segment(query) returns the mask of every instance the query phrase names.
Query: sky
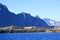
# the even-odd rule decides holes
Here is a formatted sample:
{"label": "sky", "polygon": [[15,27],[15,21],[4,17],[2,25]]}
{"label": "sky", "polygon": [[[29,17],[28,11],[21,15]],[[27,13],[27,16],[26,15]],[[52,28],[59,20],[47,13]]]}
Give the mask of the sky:
{"label": "sky", "polygon": [[60,0],[0,0],[0,3],[4,4],[5,5],[6,5],[9,10],[10,11],[16,14],[18,14],[22,12],[28,13],[32,15],[33,16],[39,15],[39,17],[43,19],[43,18],[47,18],[55,20],[60,21]]}

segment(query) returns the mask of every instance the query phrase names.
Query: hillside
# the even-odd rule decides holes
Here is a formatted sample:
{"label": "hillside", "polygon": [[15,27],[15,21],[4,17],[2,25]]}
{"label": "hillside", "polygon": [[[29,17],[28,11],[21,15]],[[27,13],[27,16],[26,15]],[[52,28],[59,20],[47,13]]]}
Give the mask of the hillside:
{"label": "hillside", "polygon": [[16,26],[23,26],[21,27],[27,26],[31,26],[44,27],[51,27],[47,25],[45,21],[38,17],[34,17],[27,13],[22,12],[22,13],[17,14],[10,12],[6,6],[0,3],[0,27],[11,26],[11,25]]}

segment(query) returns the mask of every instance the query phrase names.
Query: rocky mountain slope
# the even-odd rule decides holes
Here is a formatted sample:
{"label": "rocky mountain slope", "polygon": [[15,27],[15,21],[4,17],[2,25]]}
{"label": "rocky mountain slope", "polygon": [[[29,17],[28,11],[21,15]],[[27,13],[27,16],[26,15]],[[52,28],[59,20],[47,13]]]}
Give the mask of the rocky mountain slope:
{"label": "rocky mountain slope", "polygon": [[27,26],[31,26],[44,27],[51,27],[47,25],[45,21],[40,18],[36,16],[37,17],[34,17],[27,13],[22,12],[22,13],[17,14],[10,12],[6,6],[0,3],[0,27],[11,26],[11,25],[16,26],[24,26],[22,27]]}

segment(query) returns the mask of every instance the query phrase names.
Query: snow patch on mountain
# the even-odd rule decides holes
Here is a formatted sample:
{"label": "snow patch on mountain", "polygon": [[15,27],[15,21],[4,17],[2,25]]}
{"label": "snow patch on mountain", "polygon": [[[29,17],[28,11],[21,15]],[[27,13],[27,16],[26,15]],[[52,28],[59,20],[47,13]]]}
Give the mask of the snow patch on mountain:
{"label": "snow patch on mountain", "polygon": [[52,26],[60,26],[60,21],[57,21],[47,18],[42,19],[49,25]]}
{"label": "snow patch on mountain", "polygon": [[49,20],[50,24],[55,25],[54,22],[55,21],[50,21]]}

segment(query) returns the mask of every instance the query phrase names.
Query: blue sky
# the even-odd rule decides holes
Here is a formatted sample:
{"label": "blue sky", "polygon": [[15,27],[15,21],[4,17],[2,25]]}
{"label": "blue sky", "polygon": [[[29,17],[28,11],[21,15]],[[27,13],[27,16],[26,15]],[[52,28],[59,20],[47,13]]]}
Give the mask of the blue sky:
{"label": "blue sky", "polygon": [[1,3],[7,6],[10,11],[16,13],[17,14],[23,12],[29,13],[34,16],[39,15],[40,18],[49,18],[55,20],[59,20],[60,22],[60,0],[0,0],[0,4]]}

